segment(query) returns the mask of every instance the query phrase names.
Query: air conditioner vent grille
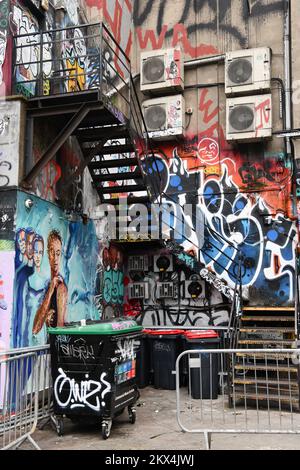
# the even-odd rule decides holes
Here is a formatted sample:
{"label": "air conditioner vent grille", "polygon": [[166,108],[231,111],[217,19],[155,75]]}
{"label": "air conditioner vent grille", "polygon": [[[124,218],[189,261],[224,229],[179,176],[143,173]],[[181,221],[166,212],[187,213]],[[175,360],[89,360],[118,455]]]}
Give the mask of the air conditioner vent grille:
{"label": "air conditioner vent grille", "polygon": [[253,68],[252,64],[250,60],[245,58],[238,58],[240,59],[235,59],[229,64],[228,69],[228,76],[231,83],[237,85],[243,84],[252,83]]}
{"label": "air conditioner vent grille", "polygon": [[151,83],[156,83],[164,81],[165,77],[165,65],[164,56],[157,56],[155,57],[151,57],[143,61],[143,82],[144,84]]}
{"label": "air conditioner vent grille", "polygon": [[229,121],[231,128],[235,131],[240,132],[250,130],[250,131],[254,129],[254,124],[255,116],[254,111],[252,106],[248,105],[239,105],[230,110]]}
{"label": "air conditioner vent grille", "polygon": [[155,131],[163,129],[165,129],[166,125],[166,117],[167,119],[165,107],[160,105],[152,105],[154,106],[149,106],[145,111],[145,119],[147,127],[149,131]]}

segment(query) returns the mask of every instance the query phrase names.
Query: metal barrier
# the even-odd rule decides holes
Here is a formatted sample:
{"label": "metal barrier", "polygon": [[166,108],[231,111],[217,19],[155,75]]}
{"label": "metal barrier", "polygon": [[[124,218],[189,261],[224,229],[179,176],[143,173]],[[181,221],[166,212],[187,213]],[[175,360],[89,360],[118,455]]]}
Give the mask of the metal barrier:
{"label": "metal barrier", "polygon": [[247,433],[300,434],[299,391],[299,367],[300,349],[196,349],[185,351],[179,355],[176,362],[177,421],[183,431],[193,433],[203,433],[207,450],[211,448],[211,433]]}
{"label": "metal barrier", "polygon": [[27,348],[0,352],[0,448],[3,450],[14,448],[18,448],[27,439],[38,451],[40,448],[31,436],[36,429],[38,420],[50,417],[51,407],[50,357],[49,350],[49,346]]}

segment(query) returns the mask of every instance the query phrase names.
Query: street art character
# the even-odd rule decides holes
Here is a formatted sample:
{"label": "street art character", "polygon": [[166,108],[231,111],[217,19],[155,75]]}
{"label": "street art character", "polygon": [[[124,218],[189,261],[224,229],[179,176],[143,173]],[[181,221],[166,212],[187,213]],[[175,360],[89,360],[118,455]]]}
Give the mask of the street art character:
{"label": "street art character", "polygon": [[50,264],[51,276],[44,299],[36,314],[33,324],[33,334],[36,334],[40,332],[44,324],[54,327],[57,326],[63,326],[65,321],[68,292],[67,287],[62,276],[59,271],[60,267],[62,252],[62,239],[60,234],[56,229],[49,233],[47,245],[49,264]]}
{"label": "street art character", "polygon": [[23,335],[23,343],[29,346],[34,345],[45,344],[47,336],[45,324],[37,335],[32,335],[33,323],[35,315],[45,296],[47,283],[46,280],[41,271],[41,267],[44,254],[44,239],[40,235],[36,235],[33,241],[33,250],[34,272],[28,279],[25,296],[26,314],[25,325]]}
{"label": "street art character", "polygon": [[15,297],[16,299],[14,309],[12,333],[12,344],[14,348],[23,346],[22,337],[23,326],[22,326],[25,304],[24,294],[25,296],[25,287],[28,277],[32,275],[34,271],[33,262],[33,257],[32,242],[36,232],[30,227],[26,229],[22,228],[17,231],[16,240],[16,250],[15,265],[16,273],[15,282],[16,286],[15,291]]}

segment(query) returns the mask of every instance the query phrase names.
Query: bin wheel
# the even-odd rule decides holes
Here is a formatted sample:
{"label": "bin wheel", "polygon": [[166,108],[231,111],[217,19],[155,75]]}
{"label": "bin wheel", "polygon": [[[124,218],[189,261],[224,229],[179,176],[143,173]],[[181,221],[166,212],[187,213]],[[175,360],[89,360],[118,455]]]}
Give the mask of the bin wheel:
{"label": "bin wheel", "polygon": [[108,423],[107,422],[103,422],[102,425],[102,436],[104,440],[108,439],[108,438],[110,435],[110,427]]}
{"label": "bin wheel", "polygon": [[64,423],[63,418],[57,418],[56,429],[58,437],[59,436],[63,436],[64,432]]}
{"label": "bin wheel", "polygon": [[129,406],[128,408],[129,420],[130,424],[134,424],[136,420],[136,409],[132,407]]}

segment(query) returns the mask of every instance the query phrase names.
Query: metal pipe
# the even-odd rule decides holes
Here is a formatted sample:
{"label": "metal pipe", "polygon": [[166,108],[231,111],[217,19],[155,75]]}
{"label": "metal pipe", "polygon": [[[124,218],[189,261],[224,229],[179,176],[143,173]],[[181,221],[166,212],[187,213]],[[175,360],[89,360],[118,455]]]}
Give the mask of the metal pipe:
{"label": "metal pipe", "polygon": [[[292,90],[291,87],[291,15],[290,0],[285,1],[284,34],[284,65],[285,87],[285,112],[286,126],[286,130],[292,130],[292,117],[291,94]],[[290,138],[286,137],[286,144],[287,154],[290,155],[292,154],[292,147]]]}
{"label": "metal pipe", "polygon": [[225,60],[225,54],[219,54],[221,55],[206,57],[202,58],[185,62],[184,64],[184,68],[190,68],[195,67],[199,65],[214,64],[212,63],[224,62]]}

